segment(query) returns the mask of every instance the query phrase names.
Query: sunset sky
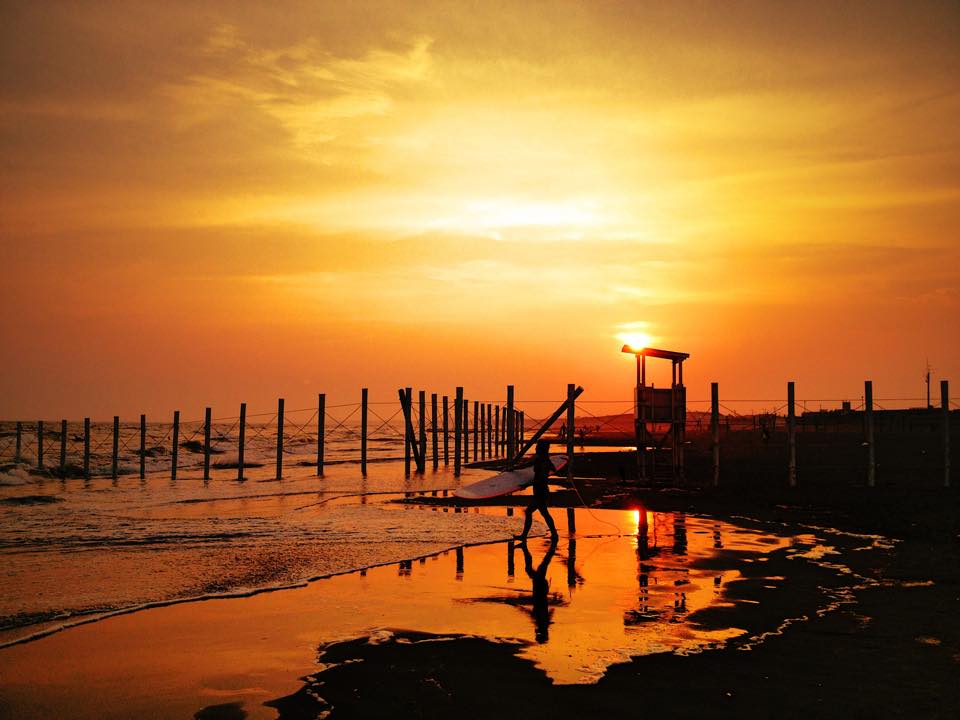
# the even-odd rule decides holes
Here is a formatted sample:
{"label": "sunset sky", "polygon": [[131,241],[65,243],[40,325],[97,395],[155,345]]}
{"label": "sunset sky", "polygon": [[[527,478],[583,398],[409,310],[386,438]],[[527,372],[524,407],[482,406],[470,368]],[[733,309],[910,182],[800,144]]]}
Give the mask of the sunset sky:
{"label": "sunset sky", "polygon": [[691,398],[705,398],[712,379],[727,397],[779,398],[792,378],[802,398],[859,398],[864,378],[872,378],[881,397],[920,397],[925,362],[960,387],[960,4],[932,3],[431,2],[124,2],[2,3],[0,29],[0,419],[166,414],[176,407],[196,418],[209,403],[225,415],[241,401],[265,410],[281,395],[300,407],[325,390],[332,401],[352,401],[367,384],[376,400],[394,400],[401,384],[447,393],[461,383],[470,399],[499,397],[512,381],[520,398],[559,397],[569,381],[584,385],[592,398],[630,398],[634,368],[617,335],[644,331],[653,345],[692,353],[685,372]]}

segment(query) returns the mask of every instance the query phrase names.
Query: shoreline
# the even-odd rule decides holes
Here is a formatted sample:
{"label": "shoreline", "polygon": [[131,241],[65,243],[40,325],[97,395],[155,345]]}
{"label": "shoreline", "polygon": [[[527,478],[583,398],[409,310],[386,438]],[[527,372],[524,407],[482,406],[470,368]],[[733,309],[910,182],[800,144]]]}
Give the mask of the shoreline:
{"label": "shoreline", "polygon": [[[643,654],[607,667],[594,685],[557,685],[524,655],[529,647],[515,641],[460,633],[427,633],[412,627],[389,628],[393,637],[373,642],[370,635],[321,643],[318,663],[288,695],[277,694],[265,704],[285,718],[316,717],[319,696],[333,708],[331,717],[386,717],[391,708],[403,707],[411,717],[487,717],[498,712],[507,717],[528,713],[573,717],[636,712],[639,697],[645,710],[681,715],[702,714],[704,707],[721,716],[848,717],[852,715],[953,717],[960,701],[952,682],[960,665],[960,626],[956,616],[958,576],[955,490],[913,492],[903,488],[799,488],[640,488],[594,478],[580,487],[587,504],[595,510],[644,508],[652,512],[675,513],[731,523],[735,526],[775,528],[777,533],[834,533],[872,542],[896,539],[884,552],[846,553],[853,572],[873,582],[852,589],[828,612],[782,618],[787,624],[766,630],[761,643],[745,651],[734,641],[684,654],[665,652]],[[408,567],[451,554],[457,545],[447,550],[321,576],[283,587],[153,604],[70,625],[74,633],[101,620],[121,620],[131,629],[150,627],[165,607],[174,617],[207,617],[202,600],[215,599],[236,608],[262,606],[265,595],[320,592],[326,579],[345,578],[359,582],[368,572]],[[732,614],[719,608],[701,615],[704,622],[740,623],[736,618],[773,619],[778,605],[762,599],[761,614],[743,609],[766,595],[747,581],[734,594],[743,605]],[[524,496],[479,503],[432,496],[427,489],[422,496],[404,498],[401,491],[391,504],[451,508],[510,508],[526,503]],[[203,705],[196,718],[243,718],[244,706],[229,702]],[[559,491],[552,495],[555,508],[580,501],[576,493]],[[509,545],[509,539],[472,544],[468,547]],[[786,559],[783,572],[792,577],[799,566]],[[904,667],[923,667],[923,675],[904,675]],[[486,690],[494,682],[500,689],[496,695]],[[810,594],[790,600],[809,603]],[[587,544],[590,534],[575,535]]]}

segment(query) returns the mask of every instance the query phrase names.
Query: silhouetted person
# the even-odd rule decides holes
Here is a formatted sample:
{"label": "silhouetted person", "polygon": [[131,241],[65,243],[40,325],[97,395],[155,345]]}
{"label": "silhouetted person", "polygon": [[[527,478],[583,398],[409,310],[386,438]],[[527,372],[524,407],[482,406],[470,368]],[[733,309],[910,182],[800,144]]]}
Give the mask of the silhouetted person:
{"label": "silhouetted person", "polygon": [[532,483],[533,495],[525,511],[525,520],[523,530],[520,538],[524,544],[532,524],[534,510],[539,512],[549,527],[554,543],[558,537],[554,521],[548,510],[548,500],[549,494],[548,477],[555,470],[549,458],[549,441],[542,440],[537,443],[535,457],[533,461],[534,475]]}
{"label": "silhouetted person", "polygon": [[532,556],[526,544],[521,544],[521,549],[524,554],[525,562],[525,569],[532,582],[532,605],[531,612],[535,626],[535,638],[538,643],[545,643],[548,639],[550,620],[549,597],[549,584],[546,576],[549,565],[557,549],[557,538],[555,534],[551,539],[549,547],[538,567],[534,569]]}

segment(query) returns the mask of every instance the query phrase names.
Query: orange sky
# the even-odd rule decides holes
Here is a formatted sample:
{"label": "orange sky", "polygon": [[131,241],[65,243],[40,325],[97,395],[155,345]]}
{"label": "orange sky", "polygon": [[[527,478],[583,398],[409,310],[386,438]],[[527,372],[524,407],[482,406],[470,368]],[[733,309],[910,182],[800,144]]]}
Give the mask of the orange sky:
{"label": "orange sky", "polygon": [[956,3],[387,3],[290,2],[268,6],[199,0],[189,3],[7,3],[0,12],[0,301],[0,418],[166,414],[175,407],[194,418],[207,403],[227,414],[242,400],[266,410],[280,394],[299,407],[324,390],[334,400],[353,400],[366,383],[376,399],[393,400],[399,384],[445,392],[462,383],[471,399],[502,396],[505,382],[516,383],[519,397],[558,397],[569,380],[583,384],[592,398],[630,398],[633,368],[616,335],[642,329],[660,346],[692,353],[686,376],[691,397],[704,398],[713,379],[726,397],[780,397],[787,379],[796,379],[801,398],[859,397],[864,377],[873,377],[880,397],[918,397],[926,359],[960,391],[960,80],[960,10]]}

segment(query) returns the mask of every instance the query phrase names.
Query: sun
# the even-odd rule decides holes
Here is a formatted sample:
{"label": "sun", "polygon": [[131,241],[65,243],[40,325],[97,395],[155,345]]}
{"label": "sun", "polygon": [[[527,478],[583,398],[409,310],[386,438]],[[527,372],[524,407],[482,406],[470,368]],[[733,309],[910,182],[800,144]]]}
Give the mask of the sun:
{"label": "sun", "polygon": [[634,331],[629,331],[616,334],[617,339],[634,349],[638,349],[650,347],[652,343],[652,336],[647,333]]}

